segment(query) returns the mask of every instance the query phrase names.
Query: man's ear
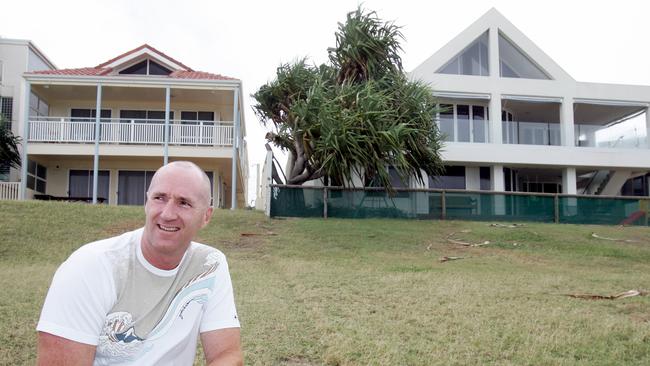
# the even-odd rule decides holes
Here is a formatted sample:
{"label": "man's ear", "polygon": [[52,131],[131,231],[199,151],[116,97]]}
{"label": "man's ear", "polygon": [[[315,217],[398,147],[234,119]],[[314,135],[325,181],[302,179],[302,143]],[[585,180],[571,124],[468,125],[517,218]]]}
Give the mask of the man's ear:
{"label": "man's ear", "polygon": [[205,227],[210,221],[213,213],[213,207],[211,206],[209,206],[206,210],[201,228]]}

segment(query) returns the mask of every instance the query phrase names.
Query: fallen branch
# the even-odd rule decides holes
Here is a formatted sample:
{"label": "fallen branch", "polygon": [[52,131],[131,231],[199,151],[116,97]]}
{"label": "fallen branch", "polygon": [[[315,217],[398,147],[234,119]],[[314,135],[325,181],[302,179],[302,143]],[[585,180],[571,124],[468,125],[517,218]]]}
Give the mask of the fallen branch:
{"label": "fallen branch", "polygon": [[273,236],[277,235],[276,233],[272,232],[268,232],[266,233],[240,233],[240,236],[246,237],[259,236]]}
{"label": "fallen branch", "polygon": [[624,292],[613,295],[608,295],[610,296],[605,295],[583,294],[565,294],[565,296],[582,299],[593,300],[612,300],[625,298],[629,297],[640,296],[645,296],[648,294],[646,291],[634,290],[630,290],[625,292]]}
{"label": "fallen branch", "polygon": [[509,228],[516,228],[521,227],[526,225],[524,224],[520,224],[516,223],[512,224],[507,224],[493,223],[488,226],[494,227]]}
{"label": "fallen branch", "polygon": [[456,233],[451,232],[451,234],[447,236],[446,240],[451,243],[453,244],[465,246],[470,247],[476,247],[483,246],[491,244],[491,242],[489,241],[485,241],[481,243],[476,243],[474,244],[456,239],[450,237]]}
{"label": "fallen branch", "polygon": [[466,257],[448,256],[442,256],[444,257],[440,257],[439,260],[441,263],[444,262],[455,260],[465,259],[464,258]]}
{"label": "fallen branch", "polygon": [[598,239],[613,241],[632,242],[637,242],[636,240],[626,239],[611,238],[607,237],[600,236],[595,233],[592,233],[591,236]]}

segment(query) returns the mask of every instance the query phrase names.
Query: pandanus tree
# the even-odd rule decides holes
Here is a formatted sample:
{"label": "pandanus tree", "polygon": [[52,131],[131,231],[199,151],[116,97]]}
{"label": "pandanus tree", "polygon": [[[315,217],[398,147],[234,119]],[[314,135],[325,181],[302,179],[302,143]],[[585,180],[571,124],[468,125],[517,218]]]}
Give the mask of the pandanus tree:
{"label": "pandanus tree", "polygon": [[3,115],[0,114],[0,164],[16,168],[20,167],[21,163],[21,157],[17,146],[20,145],[20,138],[14,135],[11,130]]}
{"label": "pandanus tree", "polygon": [[310,65],[306,59],[278,66],[274,80],[262,86],[252,97],[257,101],[253,108],[261,123],[273,130],[266,135],[267,140],[279,148],[290,152],[287,176],[287,184],[302,184],[307,181],[325,177],[341,184],[351,184],[356,175],[392,190],[388,166],[393,166],[404,182],[412,175],[422,182],[424,173],[437,176],[443,167],[440,157],[441,142],[439,132],[434,120],[437,109],[432,90],[423,83],[409,80],[403,70],[400,56],[402,35],[399,27],[392,23],[380,20],[375,12],[367,12],[360,8],[348,14],[345,23],[340,23],[336,35],[336,46],[328,49],[329,62],[320,66]]}

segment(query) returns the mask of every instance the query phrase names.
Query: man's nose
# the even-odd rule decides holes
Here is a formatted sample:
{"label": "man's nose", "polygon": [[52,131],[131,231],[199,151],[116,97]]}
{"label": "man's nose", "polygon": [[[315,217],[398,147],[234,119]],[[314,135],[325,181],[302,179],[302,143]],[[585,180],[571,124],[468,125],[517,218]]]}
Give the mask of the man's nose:
{"label": "man's nose", "polygon": [[168,220],[172,220],[176,218],[177,213],[176,212],[176,205],[174,201],[172,200],[168,200],[165,204],[161,213],[161,218]]}

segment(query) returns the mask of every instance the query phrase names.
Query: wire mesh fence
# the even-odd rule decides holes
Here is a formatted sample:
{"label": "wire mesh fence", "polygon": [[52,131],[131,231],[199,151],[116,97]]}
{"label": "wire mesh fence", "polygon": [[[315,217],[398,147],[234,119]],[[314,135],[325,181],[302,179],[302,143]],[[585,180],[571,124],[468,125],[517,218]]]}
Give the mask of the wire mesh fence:
{"label": "wire mesh fence", "polygon": [[270,206],[270,217],[297,217],[438,219],[497,221],[521,221],[557,223],[615,225],[648,225],[649,207],[650,197],[618,197],[586,196],[534,193],[420,189],[398,189],[391,194],[380,188],[356,188],[271,185]]}

